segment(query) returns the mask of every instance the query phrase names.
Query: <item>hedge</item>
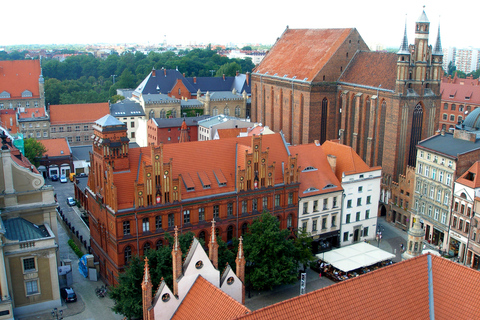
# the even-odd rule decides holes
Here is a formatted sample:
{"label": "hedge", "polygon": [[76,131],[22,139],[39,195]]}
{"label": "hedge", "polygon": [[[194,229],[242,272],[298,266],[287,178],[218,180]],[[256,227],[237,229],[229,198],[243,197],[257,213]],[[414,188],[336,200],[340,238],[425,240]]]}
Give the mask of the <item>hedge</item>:
{"label": "hedge", "polygon": [[68,242],[69,245],[78,257],[81,258],[84,254],[81,250],[75,243],[72,239],[69,239]]}

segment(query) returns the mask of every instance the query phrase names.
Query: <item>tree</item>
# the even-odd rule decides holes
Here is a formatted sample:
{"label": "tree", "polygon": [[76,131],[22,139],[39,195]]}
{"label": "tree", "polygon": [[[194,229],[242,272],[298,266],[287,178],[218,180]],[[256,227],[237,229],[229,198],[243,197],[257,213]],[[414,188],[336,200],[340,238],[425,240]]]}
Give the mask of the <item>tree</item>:
{"label": "tree", "polygon": [[252,51],[252,47],[250,46],[245,46],[241,48],[241,50],[248,51]]}
{"label": "tree", "polygon": [[297,237],[294,242],[296,249],[296,255],[295,257],[298,263],[303,265],[304,271],[309,266],[311,262],[315,261],[315,257],[312,253],[312,236],[307,232],[302,231],[304,230],[299,230]]}
{"label": "tree", "polygon": [[38,167],[40,163],[40,160],[45,152],[47,151],[44,145],[36,140],[35,138],[27,138],[24,142],[25,155],[28,159],[34,166]]}
{"label": "tree", "polygon": [[235,76],[237,71],[240,73],[242,72],[242,69],[240,65],[236,62],[229,62],[231,63],[227,63],[221,66],[216,73],[216,77],[221,77],[222,75],[229,76]]}
{"label": "tree", "polygon": [[283,284],[296,282],[297,276],[296,272],[298,267],[296,249],[293,240],[287,239],[290,232],[287,230],[281,230],[279,220],[268,212],[264,211],[260,218],[254,220],[248,232],[245,236],[244,245],[244,251],[247,263],[250,267],[246,271],[246,282],[251,284],[252,287],[257,290],[270,290],[274,287]]}

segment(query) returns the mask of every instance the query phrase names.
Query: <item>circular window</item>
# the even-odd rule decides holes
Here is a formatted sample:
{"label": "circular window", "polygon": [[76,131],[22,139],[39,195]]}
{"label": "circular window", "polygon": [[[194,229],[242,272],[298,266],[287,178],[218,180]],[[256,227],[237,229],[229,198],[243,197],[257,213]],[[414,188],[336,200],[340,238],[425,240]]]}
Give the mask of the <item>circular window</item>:
{"label": "circular window", "polygon": [[258,145],[255,145],[255,149],[258,149]]}
{"label": "circular window", "polygon": [[177,190],[177,186],[174,186],[174,190]]}
{"label": "circular window", "polygon": [[155,158],[157,161],[159,159],[159,155],[156,155]]}
{"label": "circular window", "polygon": [[165,171],[164,174],[167,175],[168,175],[168,171]]}
{"label": "circular window", "polygon": [[147,173],[147,177],[150,177],[151,175],[151,173]]}
{"label": "circular window", "polygon": [[271,171],[270,173],[269,171],[268,176],[271,177],[272,175]]}
{"label": "circular window", "polygon": [[166,293],[162,295],[162,301],[165,302],[169,301],[170,299],[170,297],[169,293]]}
{"label": "circular window", "polygon": [[263,163],[265,163],[265,159],[263,157],[262,162]]}
{"label": "circular window", "polygon": [[240,180],[243,181],[244,179],[244,177],[240,177]]}
{"label": "circular window", "polygon": [[139,196],[142,196],[143,194],[142,190],[141,192],[140,190],[138,193]]}
{"label": "circular window", "polygon": [[196,262],[195,266],[197,269],[201,269],[203,266],[203,262],[200,260]]}
{"label": "circular window", "polygon": [[234,283],[235,279],[233,277],[229,277],[227,280],[227,284],[230,285]]}

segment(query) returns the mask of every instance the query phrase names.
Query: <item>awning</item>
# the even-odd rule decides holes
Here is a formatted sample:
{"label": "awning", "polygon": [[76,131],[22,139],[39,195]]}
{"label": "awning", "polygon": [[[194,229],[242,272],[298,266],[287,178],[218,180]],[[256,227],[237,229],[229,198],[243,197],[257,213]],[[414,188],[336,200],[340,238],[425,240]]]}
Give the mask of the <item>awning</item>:
{"label": "awning", "polygon": [[323,261],[344,272],[348,272],[357,269],[370,266],[382,261],[393,259],[395,255],[387,252],[365,242],[361,242],[359,243],[315,255]]}

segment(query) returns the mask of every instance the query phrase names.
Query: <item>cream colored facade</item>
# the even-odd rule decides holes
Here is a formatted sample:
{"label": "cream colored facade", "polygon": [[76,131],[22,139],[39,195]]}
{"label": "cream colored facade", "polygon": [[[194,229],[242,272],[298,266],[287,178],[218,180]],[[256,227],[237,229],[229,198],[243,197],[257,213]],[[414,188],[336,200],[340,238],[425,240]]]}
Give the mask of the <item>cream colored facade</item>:
{"label": "cream colored facade", "polygon": [[0,320],[14,318],[43,310],[49,311],[53,308],[61,306],[57,268],[58,264],[57,249],[58,237],[54,193],[53,187],[46,185],[44,179],[16,149],[9,146],[5,142],[0,152],[2,163],[0,170],[0,214],[1,218],[0,239]]}

